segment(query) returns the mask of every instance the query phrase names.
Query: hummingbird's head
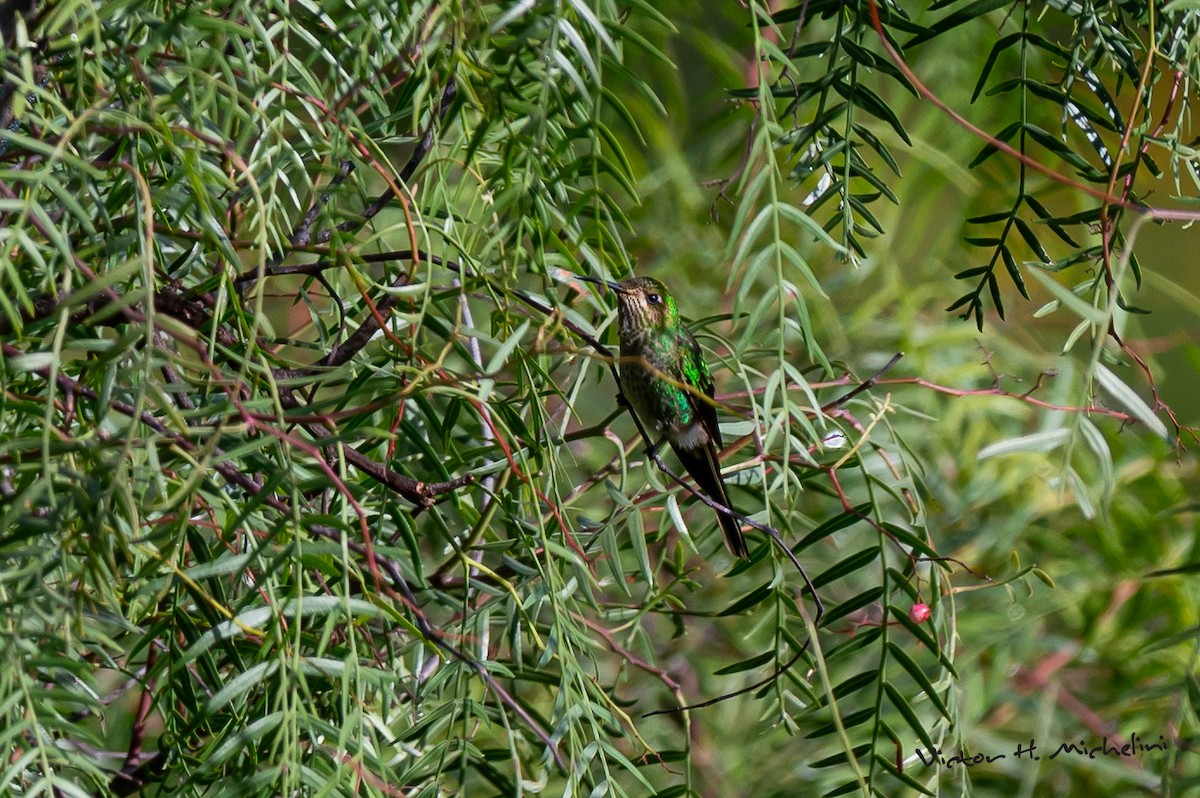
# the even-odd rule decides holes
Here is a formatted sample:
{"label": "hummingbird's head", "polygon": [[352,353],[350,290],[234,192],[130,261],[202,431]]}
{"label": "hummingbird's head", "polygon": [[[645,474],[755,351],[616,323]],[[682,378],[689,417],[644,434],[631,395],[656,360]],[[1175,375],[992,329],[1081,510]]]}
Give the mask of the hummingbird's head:
{"label": "hummingbird's head", "polygon": [[631,277],[619,282],[609,281],[589,276],[575,275],[577,279],[592,283],[606,286],[618,296],[618,326],[623,348],[640,341],[649,330],[663,331],[675,329],[680,323],[679,313],[674,299],[664,284],[657,279],[646,277]]}
{"label": "hummingbird's head", "polygon": [[609,286],[617,293],[619,326],[622,334],[652,330],[667,330],[679,324],[679,313],[674,299],[663,283],[656,279],[647,277],[632,277],[618,283],[613,283]]}

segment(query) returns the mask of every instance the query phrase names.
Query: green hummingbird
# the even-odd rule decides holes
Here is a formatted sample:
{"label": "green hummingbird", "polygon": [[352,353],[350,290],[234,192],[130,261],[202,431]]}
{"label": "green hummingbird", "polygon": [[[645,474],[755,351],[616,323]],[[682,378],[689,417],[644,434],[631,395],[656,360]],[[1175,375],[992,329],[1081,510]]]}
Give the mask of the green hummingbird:
{"label": "green hummingbird", "polygon": [[[662,282],[649,277],[632,277],[616,283],[583,276],[581,280],[606,285],[617,295],[620,350],[619,369],[621,391],[650,435],[664,435],[684,467],[701,490],[715,502],[732,509],[719,464],[718,451],[723,447],[714,401],[714,383],[699,344],[681,320],[675,299]],[[736,556],[749,557],[748,548],[737,517],[718,511],[718,520],[730,551]]]}

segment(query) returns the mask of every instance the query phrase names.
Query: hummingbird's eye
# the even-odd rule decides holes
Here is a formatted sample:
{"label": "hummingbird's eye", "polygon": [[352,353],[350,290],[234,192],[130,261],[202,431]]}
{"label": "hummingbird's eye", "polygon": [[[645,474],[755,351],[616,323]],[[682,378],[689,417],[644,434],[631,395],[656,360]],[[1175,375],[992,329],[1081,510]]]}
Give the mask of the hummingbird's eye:
{"label": "hummingbird's eye", "polygon": [[657,305],[661,303],[661,296],[657,293],[649,293],[647,296],[647,302],[652,305]]}

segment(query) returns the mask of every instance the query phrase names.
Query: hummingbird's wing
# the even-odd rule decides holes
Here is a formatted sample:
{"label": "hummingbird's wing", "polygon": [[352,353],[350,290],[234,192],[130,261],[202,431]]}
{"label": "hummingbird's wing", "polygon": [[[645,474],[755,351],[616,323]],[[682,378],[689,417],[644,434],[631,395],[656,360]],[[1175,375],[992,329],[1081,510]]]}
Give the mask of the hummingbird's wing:
{"label": "hummingbird's wing", "polygon": [[718,422],[716,407],[713,401],[715,388],[711,373],[705,360],[700,346],[695,337],[685,331],[686,340],[681,348],[684,354],[683,370],[685,382],[702,393],[704,398],[689,391],[689,401],[717,450],[724,448]]}
{"label": "hummingbird's wing", "polygon": [[[695,338],[685,331],[679,349],[682,353],[680,366],[684,382],[688,385],[687,400],[708,437],[700,445],[687,443],[681,438],[672,439],[672,447],[687,471],[706,494],[725,507],[733,509],[721,472],[718,453],[722,446],[715,405],[710,401],[714,395],[714,384],[700,347]],[[738,518],[719,511],[717,516],[729,549],[737,557],[749,557],[748,549]]]}

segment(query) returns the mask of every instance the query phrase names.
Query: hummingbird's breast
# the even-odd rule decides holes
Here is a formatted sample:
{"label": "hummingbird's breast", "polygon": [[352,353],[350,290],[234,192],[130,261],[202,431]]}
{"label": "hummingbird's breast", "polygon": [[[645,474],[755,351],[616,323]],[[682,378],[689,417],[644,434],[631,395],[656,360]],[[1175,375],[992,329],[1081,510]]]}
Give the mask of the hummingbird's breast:
{"label": "hummingbird's breast", "polygon": [[648,431],[667,433],[672,440],[695,429],[703,430],[689,397],[679,357],[675,357],[677,347],[663,335],[657,342],[648,335],[632,339],[621,338],[620,380],[623,394]]}

